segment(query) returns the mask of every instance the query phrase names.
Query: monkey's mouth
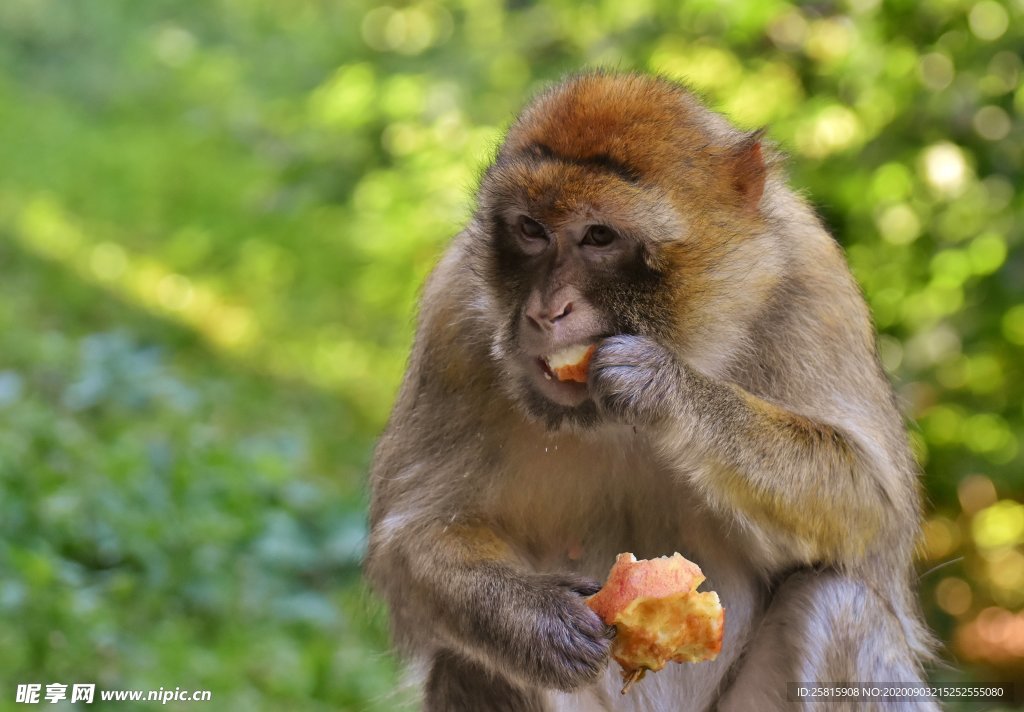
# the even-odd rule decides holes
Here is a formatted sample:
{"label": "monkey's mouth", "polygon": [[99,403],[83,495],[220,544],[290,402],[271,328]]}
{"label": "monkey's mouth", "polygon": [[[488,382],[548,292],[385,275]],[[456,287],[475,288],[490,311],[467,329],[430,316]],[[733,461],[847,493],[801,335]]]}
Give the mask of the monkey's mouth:
{"label": "monkey's mouth", "polygon": [[557,378],[551,369],[545,356],[534,359],[548,381],[556,380]]}
{"label": "monkey's mouth", "polygon": [[533,381],[538,391],[547,399],[563,406],[577,406],[587,400],[588,394],[586,384],[589,362],[595,347],[592,343],[566,347],[545,355],[534,358]]}
{"label": "monkey's mouth", "polygon": [[595,344],[581,344],[563,348],[549,355],[540,357],[540,361],[546,378],[566,382],[586,383],[589,364],[590,359],[595,349]]}

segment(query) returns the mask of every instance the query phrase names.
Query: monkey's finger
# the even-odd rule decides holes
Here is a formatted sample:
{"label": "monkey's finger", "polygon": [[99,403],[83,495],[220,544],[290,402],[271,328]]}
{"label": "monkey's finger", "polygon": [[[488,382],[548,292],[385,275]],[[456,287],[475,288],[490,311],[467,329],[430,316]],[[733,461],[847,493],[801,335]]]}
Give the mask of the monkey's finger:
{"label": "monkey's finger", "polygon": [[603,585],[601,582],[585,577],[569,573],[544,574],[540,578],[546,583],[563,589],[567,589],[572,592],[582,596],[589,596],[595,594]]}
{"label": "monkey's finger", "polygon": [[579,580],[569,586],[570,590],[582,596],[587,597],[594,595],[602,588],[603,584],[597,581],[591,580]]}

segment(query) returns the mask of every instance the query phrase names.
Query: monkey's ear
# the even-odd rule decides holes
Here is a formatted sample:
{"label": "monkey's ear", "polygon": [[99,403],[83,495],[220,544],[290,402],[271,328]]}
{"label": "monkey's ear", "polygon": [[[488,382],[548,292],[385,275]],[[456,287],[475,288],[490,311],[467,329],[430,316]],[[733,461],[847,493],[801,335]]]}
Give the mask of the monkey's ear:
{"label": "monkey's ear", "polygon": [[728,162],[731,173],[731,186],[743,208],[755,213],[763,193],[767,171],[762,146],[765,130],[760,129],[747,135],[730,153]]}

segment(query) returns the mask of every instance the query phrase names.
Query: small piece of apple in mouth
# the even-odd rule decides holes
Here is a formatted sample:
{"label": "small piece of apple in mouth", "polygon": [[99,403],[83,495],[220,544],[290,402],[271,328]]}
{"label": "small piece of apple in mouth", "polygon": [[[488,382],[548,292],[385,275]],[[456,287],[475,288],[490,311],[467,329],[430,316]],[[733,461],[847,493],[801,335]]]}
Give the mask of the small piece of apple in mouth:
{"label": "small piece of apple in mouth", "polygon": [[596,348],[592,343],[567,347],[540,359],[546,376],[549,380],[553,377],[562,382],[573,382],[585,384],[587,380],[588,369],[590,361]]}

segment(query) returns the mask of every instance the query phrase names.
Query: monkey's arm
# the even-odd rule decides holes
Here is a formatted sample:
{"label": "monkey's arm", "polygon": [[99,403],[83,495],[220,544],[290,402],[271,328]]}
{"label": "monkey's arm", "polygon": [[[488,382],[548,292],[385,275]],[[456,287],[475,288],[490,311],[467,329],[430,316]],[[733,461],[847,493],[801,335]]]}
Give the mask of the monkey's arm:
{"label": "monkey's arm", "polygon": [[627,421],[649,426],[665,456],[695,480],[711,502],[775,548],[790,563],[855,564],[878,546],[898,544],[884,541],[914,515],[897,509],[893,465],[839,428],[805,417],[758,397],[736,385],[709,378],[680,361],[666,349],[643,337],[622,336],[607,339],[598,350],[591,365],[591,387],[604,410]]}
{"label": "monkey's arm", "polygon": [[484,525],[434,522],[391,530],[387,518],[372,529],[367,569],[377,591],[390,600],[395,637],[422,652],[425,643],[437,653],[448,650],[529,688],[537,685],[570,690],[593,679],[606,664],[609,644],[606,627],[582,600],[597,591],[601,584],[569,574],[542,574],[525,571],[510,546]]}

